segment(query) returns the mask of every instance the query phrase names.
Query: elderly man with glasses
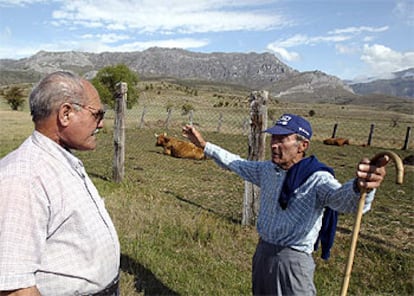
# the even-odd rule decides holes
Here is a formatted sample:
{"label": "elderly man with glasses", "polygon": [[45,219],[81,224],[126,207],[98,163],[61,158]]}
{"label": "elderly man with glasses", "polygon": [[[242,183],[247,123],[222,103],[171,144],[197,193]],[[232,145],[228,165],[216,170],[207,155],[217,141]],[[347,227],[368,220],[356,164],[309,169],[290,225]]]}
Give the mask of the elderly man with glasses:
{"label": "elderly man with glasses", "polygon": [[21,146],[0,160],[0,295],[119,295],[118,279],[120,263],[120,249],[117,233],[100,195],[88,176],[81,161],[70,150],[92,150],[96,148],[96,134],[103,126],[104,110],[97,91],[88,81],[68,72],[59,71],[48,75],[34,88],[30,96],[30,108],[35,130],[24,142]]}

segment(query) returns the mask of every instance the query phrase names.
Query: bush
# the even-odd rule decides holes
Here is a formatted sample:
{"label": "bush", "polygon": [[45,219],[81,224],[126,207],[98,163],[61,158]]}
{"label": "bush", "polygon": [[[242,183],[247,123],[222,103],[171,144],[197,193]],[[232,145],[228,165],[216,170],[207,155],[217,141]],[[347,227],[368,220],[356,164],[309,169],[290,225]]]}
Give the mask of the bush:
{"label": "bush", "polygon": [[11,108],[13,110],[17,110],[23,106],[25,100],[24,98],[23,89],[17,86],[12,86],[10,89],[5,91],[4,94],[5,99],[7,103]]}
{"label": "bush", "polygon": [[182,108],[182,115],[187,115],[191,110],[195,111],[194,107],[190,104],[189,103],[186,103],[182,106],[181,110]]}

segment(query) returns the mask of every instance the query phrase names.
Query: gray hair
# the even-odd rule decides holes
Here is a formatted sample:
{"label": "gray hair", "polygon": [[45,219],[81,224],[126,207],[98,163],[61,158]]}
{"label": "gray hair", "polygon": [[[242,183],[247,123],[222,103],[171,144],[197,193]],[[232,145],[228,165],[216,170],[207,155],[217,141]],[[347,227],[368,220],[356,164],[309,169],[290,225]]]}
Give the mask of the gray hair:
{"label": "gray hair", "polygon": [[[307,140],[310,142],[310,140],[305,137],[304,136],[299,134],[295,134],[296,136],[296,141],[299,145],[299,143]],[[307,148],[303,153],[304,158],[307,154],[306,153]]]}
{"label": "gray hair", "polygon": [[297,142],[301,142],[309,139],[307,139],[307,138],[302,135],[298,134],[294,134],[296,135],[296,138]]}
{"label": "gray hair", "polygon": [[82,78],[70,72],[64,71],[58,71],[50,74],[43,78],[33,89],[30,95],[29,99],[32,121],[36,123],[37,122],[47,118],[62,104],[66,102],[70,102],[81,103],[84,99],[84,89],[82,83]]}

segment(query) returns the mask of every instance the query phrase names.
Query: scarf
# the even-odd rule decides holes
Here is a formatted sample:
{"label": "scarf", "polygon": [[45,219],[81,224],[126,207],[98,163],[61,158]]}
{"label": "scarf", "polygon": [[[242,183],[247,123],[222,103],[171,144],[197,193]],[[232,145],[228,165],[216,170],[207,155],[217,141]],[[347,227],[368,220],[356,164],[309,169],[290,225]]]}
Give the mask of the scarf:
{"label": "scarf", "polygon": [[[314,156],[310,156],[293,165],[288,171],[284,181],[279,199],[280,206],[285,210],[288,206],[289,200],[293,195],[294,191],[299,187],[314,173],[318,171],[326,171],[330,173],[334,176],[334,170],[322,163]],[[316,251],[320,240],[321,243],[322,251],[321,258],[327,260],[330,256],[330,250],[333,245],[335,235],[338,216],[338,213],[326,206],[322,220],[322,226],[315,244],[314,248]]]}

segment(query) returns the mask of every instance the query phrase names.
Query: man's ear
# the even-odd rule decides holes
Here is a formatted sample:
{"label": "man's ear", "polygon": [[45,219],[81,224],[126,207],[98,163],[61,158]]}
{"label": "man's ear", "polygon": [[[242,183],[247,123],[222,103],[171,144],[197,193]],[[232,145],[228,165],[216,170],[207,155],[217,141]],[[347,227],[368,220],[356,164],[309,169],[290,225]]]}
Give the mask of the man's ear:
{"label": "man's ear", "polygon": [[309,140],[304,140],[299,142],[298,152],[302,153],[306,151],[309,148],[310,142]]}
{"label": "man's ear", "polygon": [[58,111],[58,119],[59,123],[63,126],[67,126],[68,125],[70,121],[70,117],[72,116],[73,109],[72,105],[68,103],[65,103],[61,105]]}

